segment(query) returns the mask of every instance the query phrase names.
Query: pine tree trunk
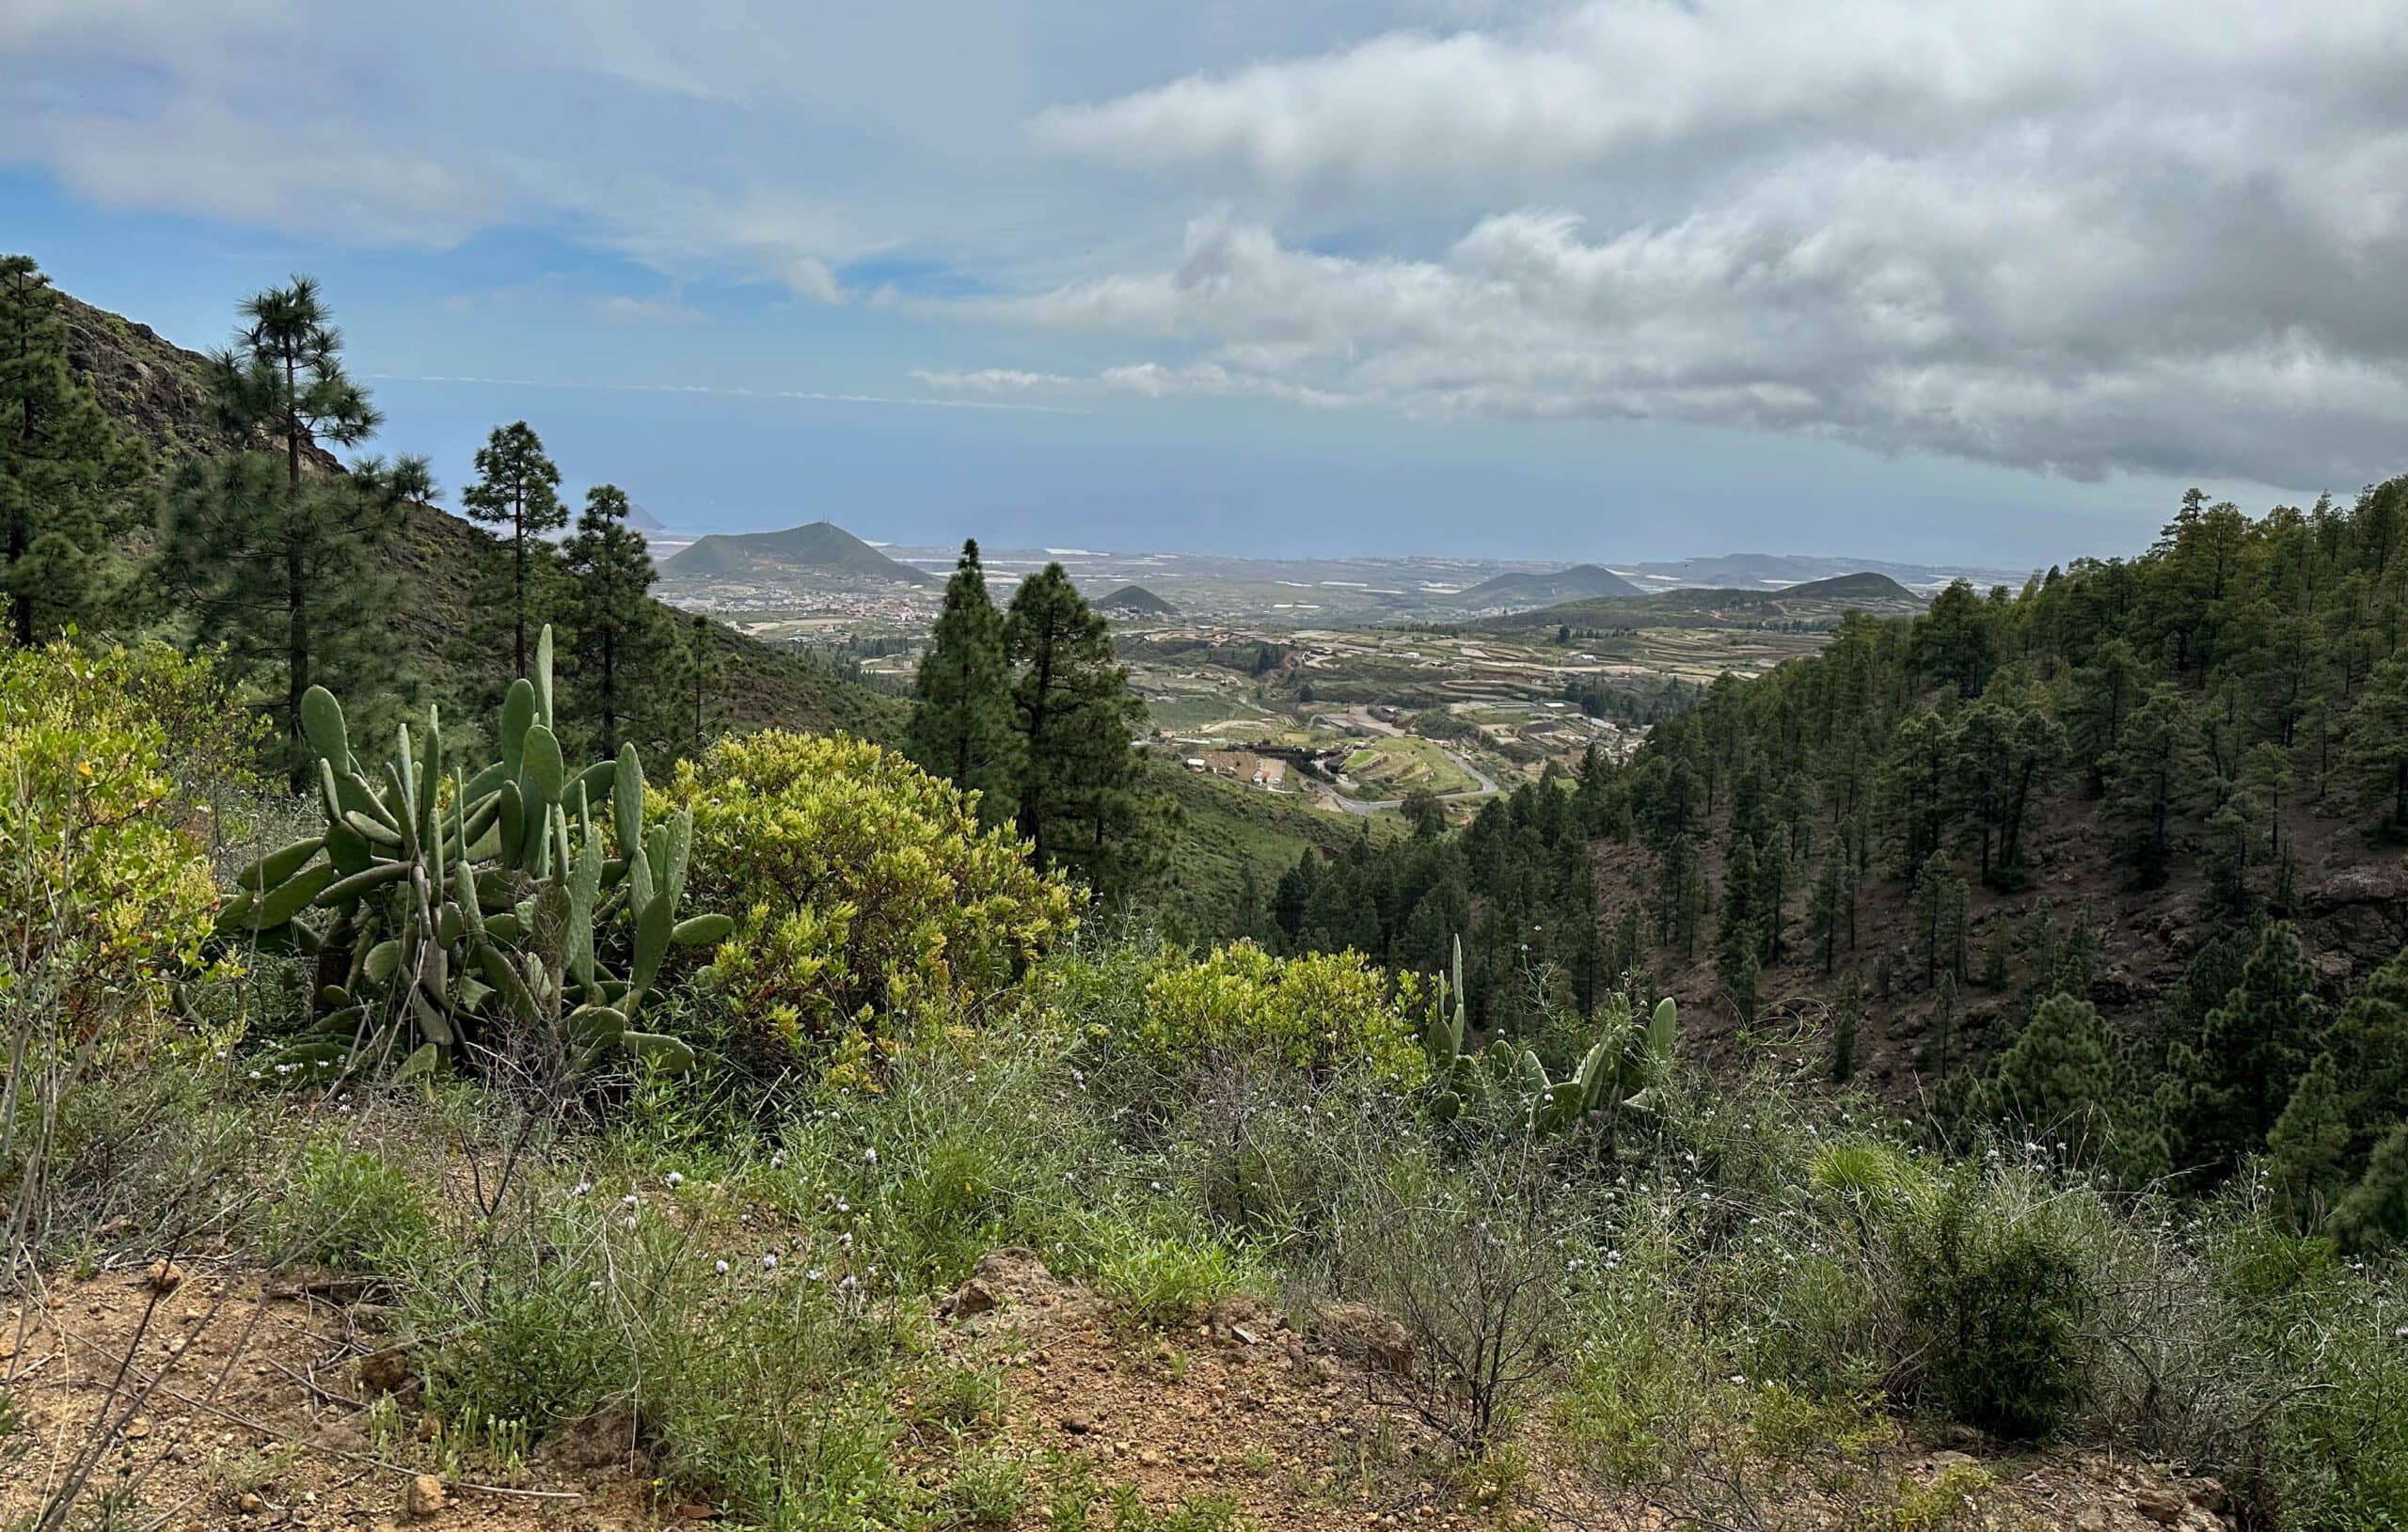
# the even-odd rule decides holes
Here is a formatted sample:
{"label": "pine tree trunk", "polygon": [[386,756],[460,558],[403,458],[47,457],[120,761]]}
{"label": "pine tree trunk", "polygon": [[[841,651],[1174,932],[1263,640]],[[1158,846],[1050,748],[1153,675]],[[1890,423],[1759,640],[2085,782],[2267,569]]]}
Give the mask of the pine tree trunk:
{"label": "pine tree trunk", "polygon": [[[287,470],[285,533],[286,595],[288,606],[287,664],[288,671],[286,732],[296,746],[303,736],[302,700],[310,684],[310,644],[304,550],[299,519],[302,426],[292,402],[296,382],[294,362],[289,352],[284,360],[287,407],[286,434]],[[300,750],[295,749],[290,778],[296,790],[305,784]]]}
{"label": "pine tree trunk", "polygon": [[526,576],[524,507],[523,490],[513,498],[514,611],[514,678],[524,678],[527,674],[525,623],[526,608]]}
{"label": "pine tree trunk", "polygon": [[601,690],[603,731],[606,747],[614,756],[617,750],[615,668],[615,629],[605,627],[602,638],[602,682]]}

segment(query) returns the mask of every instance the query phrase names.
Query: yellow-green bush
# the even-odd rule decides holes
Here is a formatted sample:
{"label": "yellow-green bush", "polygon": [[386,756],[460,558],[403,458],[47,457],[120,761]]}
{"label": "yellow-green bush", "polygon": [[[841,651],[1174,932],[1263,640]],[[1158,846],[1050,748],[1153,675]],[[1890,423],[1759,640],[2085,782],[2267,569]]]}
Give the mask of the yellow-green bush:
{"label": "yellow-green bush", "polygon": [[1074,896],[1063,880],[1034,872],[1016,839],[982,828],[960,792],[898,755],[863,741],[771,731],[715,744],[699,761],[682,762],[667,797],[668,807],[691,806],[696,823],[689,886],[697,906],[727,910],[738,923],[697,987],[703,1002],[731,1033],[776,1063],[830,1050],[853,1053],[906,1019],[960,1017],[967,1005],[1005,986],[1075,923]]}
{"label": "yellow-green bush", "polygon": [[[177,973],[199,963],[217,897],[203,843],[206,826],[177,784],[182,727],[224,700],[211,667],[158,645],[91,653],[64,644],[0,655],[0,993],[40,984],[46,997],[33,1003],[58,1007],[70,1036],[86,1036],[105,1021],[154,1012]],[[218,712],[211,733],[242,741],[248,732]]]}
{"label": "yellow-green bush", "polygon": [[1064,973],[1066,1009],[1116,1047],[1169,1066],[1183,1068],[1216,1060],[1248,1060],[1325,1075],[1358,1066],[1393,1084],[1416,1084],[1427,1068],[1411,1021],[1427,1003],[1416,975],[1395,981],[1354,952],[1275,956],[1248,942],[1215,948],[1200,959],[1174,948],[1163,948],[1132,962],[1106,963],[1085,974]]}

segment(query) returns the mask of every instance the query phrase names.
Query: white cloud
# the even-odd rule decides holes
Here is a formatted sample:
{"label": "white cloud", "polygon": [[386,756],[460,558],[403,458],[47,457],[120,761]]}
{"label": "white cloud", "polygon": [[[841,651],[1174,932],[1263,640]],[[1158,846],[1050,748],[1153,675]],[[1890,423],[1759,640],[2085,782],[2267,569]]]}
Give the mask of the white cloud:
{"label": "white cloud", "polygon": [[[1236,209],[1194,222],[1176,265],[1108,272],[981,309],[983,315],[1181,348],[1150,377],[1165,391],[1225,391],[1220,375],[1430,415],[1659,419],[1836,436],[1886,451],[1925,450],[2087,477],[2117,470],[2234,474],[2292,487],[2350,486],[2394,468],[2408,410],[2408,8],[2389,0],[2276,8],[2234,0],[2056,0],[2007,8],[1962,0],[1592,0],[1525,25],[1441,35],[1399,32],[1318,56],[1269,60],[1037,116],[1033,136],[1051,150],[1152,171]],[[1434,253],[1366,254],[1366,224],[1411,253],[1435,221],[1457,234]],[[1345,254],[1317,253],[1275,230],[1321,221],[1343,231]]]}
{"label": "white cloud", "polygon": [[[2084,475],[2132,469],[2346,487],[2395,466],[2408,415],[2408,0],[1563,0],[1073,8],[1050,0],[802,8],[771,0],[429,0],[402,25],[382,10],[270,0],[0,0],[0,94],[15,110],[0,163],[37,167],[88,200],[378,245],[449,246],[495,227],[534,228],[626,255],[678,283],[766,281],[816,304],[853,304],[861,334],[934,348],[925,384],[967,403],[980,398],[1236,395],[1442,415],[1661,419],[1791,432]],[[930,315],[1101,336],[1109,356],[1079,372],[951,367]],[[1379,31],[1402,14],[1451,29]],[[668,315],[633,298],[605,313]],[[1013,293],[940,303],[927,292]]]}

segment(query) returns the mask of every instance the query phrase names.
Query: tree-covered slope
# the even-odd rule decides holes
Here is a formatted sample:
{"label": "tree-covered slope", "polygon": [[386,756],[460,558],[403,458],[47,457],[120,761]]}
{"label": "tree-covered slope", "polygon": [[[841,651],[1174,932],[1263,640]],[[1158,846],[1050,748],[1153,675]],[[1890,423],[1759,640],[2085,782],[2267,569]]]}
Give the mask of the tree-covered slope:
{"label": "tree-covered slope", "polygon": [[[1959,1090],[2016,1047],[2049,997],[2069,995],[2113,1022],[2101,1093],[2127,1105],[2138,1135],[2162,1131],[2176,1165],[2205,1156],[2219,1072],[2264,1073],[2276,1109],[2352,990],[2408,941],[2408,480],[2394,480],[2344,505],[2278,509],[2258,519],[2194,495],[2154,546],[2135,559],[2077,561],[2013,592],[1951,587],[1917,617],[1845,616],[1826,648],[1753,680],[1724,676],[1691,711],[1660,723],[1627,766],[1594,758],[1576,783],[1531,787],[1487,807],[1462,836],[1303,868],[1275,900],[1284,940],[1300,946],[1356,945],[1389,962],[1434,971],[1465,930],[1478,1019],[1509,1030],[1539,1026],[1547,1004],[1586,1007],[1631,969],[1681,997],[1699,1038],[1729,1057],[1771,1050],[1796,1066],[1869,1082],[1904,1099]],[[2242,1061],[2209,1020],[2232,1005],[2252,960],[2308,995],[2266,1057]],[[2255,1122],[2239,1142],[2262,1145],[2268,1125]]]}
{"label": "tree-covered slope", "polygon": [[[508,663],[474,629],[482,573],[502,558],[499,543],[483,530],[432,505],[409,504],[391,551],[401,588],[388,614],[402,673],[418,688],[437,699],[472,697],[499,685]],[[232,445],[215,424],[200,355],[175,345],[143,324],[63,295],[71,368],[91,384],[104,409],[151,446],[165,466],[197,455],[219,455]],[[809,730],[846,730],[884,739],[899,728],[899,704],[714,623],[705,632],[718,664],[710,712],[720,725],[776,724]],[[318,471],[341,471],[333,454],[318,451],[312,461]],[[696,632],[689,621],[678,619],[685,633]]]}

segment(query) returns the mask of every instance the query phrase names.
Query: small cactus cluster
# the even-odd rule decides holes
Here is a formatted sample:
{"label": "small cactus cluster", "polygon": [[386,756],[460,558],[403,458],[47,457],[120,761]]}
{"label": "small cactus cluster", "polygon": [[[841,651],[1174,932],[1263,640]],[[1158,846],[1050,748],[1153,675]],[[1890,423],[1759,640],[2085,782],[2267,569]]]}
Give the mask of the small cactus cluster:
{"label": "small cactus cluster", "polygon": [[1624,1107],[1646,1111],[1670,1072],[1677,1026],[1677,1008],[1671,998],[1660,999],[1644,1023],[1638,1021],[1626,996],[1617,992],[1605,1003],[1598,1037],[1567,1079],[1553,1081],[1535,1052],[1500,1039],[1470,1053],[1463,1051],[1467,1024],[1460,938],[1456,938],[1450,972],[1441,978],[1422,1039],[1434,1084],[1435,1108],[1441,1119],[1454,1118],[1475,1098],[1495,1110],[1511,1106],[1531,1134],[1545,1137],[1568,1136],[1593,1118],[1605,1120],[1609,1130]]}
{"label": "small cactus cluster", "polygon": [[[538,638],[533,676],[514,681],[500,708],[498,761],[446,776],[439,717],[431,707],[420,735],[401,725],[394,752],[372,772],[353,752],[341,706],[325,688],[311,687],[303,700],[303,724],[316,765],[325,832],[269,854],[242,872],[216,922],[220,935],[283,940],[317,954],[309,1035],[278,1054],[276,1065],[331,1077],[399,1060],[404,1076],[435,1068],[496,1025],[550,1033],[580,1069],[618,1051],[682,1069],[692,1051],[680,1040],[632,1027],[671,946],[717,943],[733,928],[725,915],[676,917],[693,837],[690,810],[646,829],[642,765],[633,745],[571,777],[553,723],[550,629]],[[624,929],[631,951],[623,975],[605,969],[597,951],[611,931]],[[323,935],[297,923],[312,908],[332,913]]]}

